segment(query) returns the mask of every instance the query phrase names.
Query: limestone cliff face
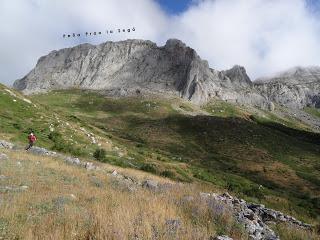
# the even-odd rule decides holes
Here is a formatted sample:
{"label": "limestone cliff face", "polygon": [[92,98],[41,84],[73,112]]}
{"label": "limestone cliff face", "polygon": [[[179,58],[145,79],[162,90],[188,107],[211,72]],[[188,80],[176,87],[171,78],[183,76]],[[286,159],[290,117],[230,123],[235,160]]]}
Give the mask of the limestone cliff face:
{"label": "limestone cliff face", "polygon": [[280,73],[268,78],[263,78],[259,79],[255,82],[255,86],[258,91],[269,100],[288,107],[293,108],[302,108],[306,106],[312,106],[320,109],[320,67],[296,67]]}
{"label": "limestone cliff face", "polygon": [[15,88],[22,91],[26,94],[30,94],[49,91],[55,89],[63,89],[74,88],[100,90],[112,95],[123,96],[138,94],[157,93],[178,95],[197,104],[207,103],[211,98],[216,97],[228,101],[254,105],[262,107],[268,104],[266,98],[260,95],[254,87],[243,67],[237,66],[229,70],[219,72],[208,67],[208,63],[200,58],[195,51],[178,40],[170,39],[162,48],[149,41],[137,40],[130,40],[118,42],[107,42],[96,46],[88,44],[84,44],[74,47],[52,52],[40,58],[35,68],[23,78],[14,83]]}

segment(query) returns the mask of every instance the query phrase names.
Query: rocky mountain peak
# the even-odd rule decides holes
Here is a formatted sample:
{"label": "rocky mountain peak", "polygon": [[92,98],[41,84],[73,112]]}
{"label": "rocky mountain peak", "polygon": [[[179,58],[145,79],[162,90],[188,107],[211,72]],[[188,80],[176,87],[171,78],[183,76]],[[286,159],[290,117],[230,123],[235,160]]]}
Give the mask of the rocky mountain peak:
{"label": "rocky mountain peak", "polygon": [[238,85],[242,87],[250,87],[252,86],[252,82],[247,74],[245,68],[242,66],[236,65],[231,68],[231,69],[224,71],[224,73],[233,83]]}
{"label": "rocky mountain peak", "polygon": [[181,41],[182,40],[174,39],[168,39],[166,42],[166,43],[164,47],[167,49],[174,49],[178,48],[182,49],[183,48],[187,48],[186,44]]}
{"label": "rocky mountain peak", "polygon": [[[255,106],[262,108],[268,108],[272,102],[291,107],[302,108],[307,105],[320,106],[319,99],[319,84],[309,85],[309,82],[320,81],[320,67],[296,68],[268,78],[261,79],[252,83],[244,67],[237,65],[228,70],[220,71],[211,69],[207,61],[201,59],[194,50],[178,39],[169,39],[164,46],[159,47],[151,41],[132,39],[118,42],[106,42],[99,45],[84,44],[51,52],[46,56],[40,58],[35,68],[23,78],[14,83],[15,88],[29,94],[44,92],[56,89],[78,88],[103,91],[106,95],[117,96],[127,96],[141,94],[154,94],[179,96],[189,100],[196,104],[205,104],[213,98],[218,98],[226,101]],[[308,83],[302,87],[296,87],[302,83]],[[274,83],[282,85],[275,88]]]}
{"label": "rocky mountain peak", "polygon": [[292,108],[303,108],[309,106],[320,108],[320,67],[314,66],[310,67],[295,67],[279,73],[273,75],[273,76],[261,78],[255,81],[255,85],[258,90],[270,100],[275,102],[281,105],[286,106]]}
{"label": "rocky mountain peak", "polygon": [[311,79],[316,80],[320,80],[320,66],[311,66],[307,67],[297,66],[274,74],[269,76],[259,78],[254,82],[257,83],[277,82],[300,83],[307,82]]}
{"label": "rocky mountain peak", "polygon": [[[189,47],[181,41],[176,39],[169,39],[164,46],[159,47],[151,41],[139,40],[129,40],[117,42],[107,42],[99,45],[83,44],[70,48],[53,51],[46,56],[40,58],[35,68],[27,75],[13,84],[15,88],[29,94],[49,91],[55,89],[79,88],[103,91],[107,94],[125,96],[139,94],[159,93],[169,95],[177,95],[198,104],[206,103],[212,98],[216,97],[227,101],[248,103],[244,96],[243,89],[251,86],[251,82],[243,67],[237,66],[222,73],[209,68],[208,62],[200,58],[194,49]],[[249,104],[264,105],[263,98],[254,93],[255,97]]]}

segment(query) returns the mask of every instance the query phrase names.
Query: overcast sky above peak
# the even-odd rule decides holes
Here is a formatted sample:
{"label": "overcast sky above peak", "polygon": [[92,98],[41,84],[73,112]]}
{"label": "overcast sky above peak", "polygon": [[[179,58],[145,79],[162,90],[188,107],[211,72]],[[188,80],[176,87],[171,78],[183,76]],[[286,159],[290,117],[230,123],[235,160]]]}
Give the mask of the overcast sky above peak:
{"label": "overcast sky above peak", "polygon": [[[10,85],[13,81],[26,75],[35,65],[39,57],[52,51],[86,42],[96,44],[106,41],[114,41],[135,38],[151,40],[162,46],[168,38],[178,38],[196,50],[202,58],[208,60],[211,67],[217,69],[224,69],[229,68],[236,64],[243,65],[252,79],[299,65],[305,66],[314,65],[320,65],[320,0],[134,0],[0,0],[0,82]],[[63,34],[71,34],[80,33],[81,37],[62,38]],[[85,36],[84,33],[94,31],[103,33],[97,36]],[[132,29],[134,27],[135,31],[117,33],[118,28]],[[107,30],[116,30],[113,34],[106,34]]]}

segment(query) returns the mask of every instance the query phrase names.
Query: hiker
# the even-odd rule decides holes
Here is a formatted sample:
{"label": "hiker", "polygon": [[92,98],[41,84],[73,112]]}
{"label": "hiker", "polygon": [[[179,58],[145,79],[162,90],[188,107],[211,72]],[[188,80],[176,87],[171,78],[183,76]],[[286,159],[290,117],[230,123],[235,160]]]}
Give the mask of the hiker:
{"label": "hiker", "polygon": [[26,151],[28,151],[34,144],[37,139],[33,132],[31,132],[28,137],[29,143],[28,148],[27,146]]}

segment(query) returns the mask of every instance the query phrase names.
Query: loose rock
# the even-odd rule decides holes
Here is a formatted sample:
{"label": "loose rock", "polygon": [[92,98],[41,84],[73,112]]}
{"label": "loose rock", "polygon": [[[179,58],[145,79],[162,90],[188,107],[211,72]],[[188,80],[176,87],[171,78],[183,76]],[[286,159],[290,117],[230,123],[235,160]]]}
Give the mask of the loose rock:
{"label": "loose rock", "polygon": [[0,192],[4,193],[11,192],[20,192],[25,191],[30,187],[26,186],[21,186],[15,187],[17,186],[7,186],[3,187],[0,187]]}
{"label": "loose rock", "polygon": [[44,148],[38,147],[33,147],[28,150],[28,151],[34,154],[40,155],[55,156],[57,155],[57,153],[52,151],[50,151]]}
{"label": "loose rock", "polygon": [[8,156],[5,154],[4,153],[0,153],[0,160],[8,160]]}
{"label": "loose rock", "polygon": [[227,236],[223,235],[222,236],[210,237],[210,239],[208,240],[233,240],[233,239]]}
{"label": "loose rock", "polygon": [[11,143],[3,140],[0,140],[0,148],[11,149],[15,146]]}
{"label": "loose rock", "polygon": [[143,182],[142,185],[143,187],[148,189],[151,190],[155,191],[158,190],[158,182],[153,180],[147,180]]}

